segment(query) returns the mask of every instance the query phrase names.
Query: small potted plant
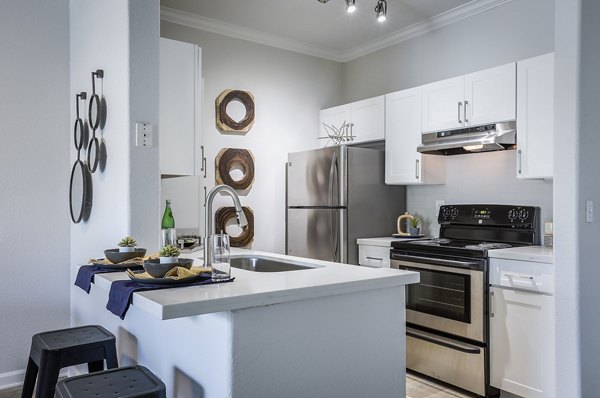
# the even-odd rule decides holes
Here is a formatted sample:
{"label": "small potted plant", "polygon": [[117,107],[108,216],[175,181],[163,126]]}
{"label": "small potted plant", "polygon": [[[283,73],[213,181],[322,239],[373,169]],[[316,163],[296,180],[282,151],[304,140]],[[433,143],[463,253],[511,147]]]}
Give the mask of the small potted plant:
{"label": "small potted plant", "polygon": [[135,239],[129,236],[125,236],[118,244],[119,248],[119,252],[131,252],[135,251],[135,247],[137,246],[137,243]]}
{"label": "small potted plant", "polygon": [[414,216],[408,218],[409,228],[409,232],[411,236],[416,236],[420,235],[420,226],[422,223],[422,219],[418,217]]}
{"label": "small potted plant", "polygon": [[179,261],[178,258],[180,251],[176,246],[172,245],[166,245],[161,249],[159,253],[160,263],[176,263]]}

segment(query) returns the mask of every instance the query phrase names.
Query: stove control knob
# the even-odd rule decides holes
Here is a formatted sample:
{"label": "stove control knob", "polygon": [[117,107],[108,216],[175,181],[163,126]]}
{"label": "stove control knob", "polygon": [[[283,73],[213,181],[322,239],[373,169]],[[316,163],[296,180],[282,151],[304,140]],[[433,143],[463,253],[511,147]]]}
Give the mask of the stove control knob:
{"label": "stove control knob", "polygon": [[517,217],[517,210],[515,209],[511,209],[508,213],[508,217],[511,222],[513,222]]}
{"label": "stove control knob", "polygon": [[459,212],[457,208],[452,208],[450,213],[452,218],[456,218],[457,217]]}
{"label": "stove control knob", "polygon": [[528,218],[529,214],[529,212],[527,210],[523,209],[519,211],[519,218],[522,222],[523,221]]}
{"label": "stove control knob", "polygon": [[442,210],[442,216],[443,218],[447,218],[449,215],[449,209],[447,207],[443,207]]}

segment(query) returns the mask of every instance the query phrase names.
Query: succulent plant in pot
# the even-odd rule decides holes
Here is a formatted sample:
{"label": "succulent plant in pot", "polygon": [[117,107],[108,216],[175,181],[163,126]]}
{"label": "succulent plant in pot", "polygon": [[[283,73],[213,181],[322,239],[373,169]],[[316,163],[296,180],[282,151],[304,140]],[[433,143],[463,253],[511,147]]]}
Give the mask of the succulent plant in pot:
{"label": "succulent plant in pot", "polygon": [[135,251],[135,247],[137,246],[137,243],[135,239],[129,236],[125,236],[118,244],[119,248],[119,252],[131,252]]}
{"label": "succulent plant in pot", "polygon": [[178,257],[180,253],[180,251],[176,246],[172,245],[166,245],[160,250],[159,255],[160,259],[160,263],[174,263],[178,262]]}
{"label": "succulent plant in pot", "polygon": [[408,219],[409,229],[409,231],[410,235],[415,236],[420,235],[420,227],[422,223],[423,220],[421,218],[414,216],[413,216]]}

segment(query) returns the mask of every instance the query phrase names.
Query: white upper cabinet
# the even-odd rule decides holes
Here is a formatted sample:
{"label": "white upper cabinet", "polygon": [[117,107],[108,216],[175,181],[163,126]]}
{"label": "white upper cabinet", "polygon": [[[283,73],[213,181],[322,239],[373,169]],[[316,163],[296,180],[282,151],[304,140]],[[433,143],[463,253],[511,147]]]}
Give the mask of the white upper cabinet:
{"label": "white upper cabinet", "polygon": [[463,106],[464,92],[464,76],[440,81],[422,86],[422,132],[428,132],[459,128],[464,125],[464,110]]}
{"label": "white upper cabinet", "polygon": [[464,103],[465,115],[464,121],[466,126],[476,126],[484,124],[514,120],[516,117],[516,67],[515,63],[505,65],[470,74],[465,76],[465,99]]}
{"label": "white upper cabinet", "polygon": [[352,120],[351,129],[351,135],[355,137],[352,143],[376,141],[385,139],[385,127],[384,123],[385,111],[385,96],[376,97],[351,103]]}
{"label": "white upper cabinet", "polygon": [[423,93],[422,132],[429,132],[454,129],[516,119],[516,74],[515,63],[505,65],[434,83],[423,86]]}
{"label": "white upper cabinet", "polygon": [[163,38],[160,38],[159,78],[159,153],[160,171],[162,175],[192,175],[199,174],[200,165],[198,161],[200,149],[200,88],[201,78],[200,65],[201,49],[195,45]]}
{"label": "white upper cabinet", "polygon": [[[348,126],[344,131],[349,138],[346,143],[351,144],[381,140],[385,139],[385,127],[384,123],[385,101],[385,96],[380,96],[322,110],[320,112],[320,116],[321,124],[319,137],[327,137],[327,132],[323,123],[338,129],[346,122]],[[320,146],[324,146],[328,140],[326,139],[321,139]]]}
{"label": "white upper cabinet", "polygon": [[386,95],[385,126],[386,133],[385,148],[385,184],[405,185],[420,184],[441,184],[445,182],[445,158],[441,156],[420,154],[416,149],[421,143],[421,87],[405,90]]}
{"label": "white upper cabinet", "polygon": [[[351,108],[350,104],[346,104],[340,106],[324,109],[320,111],[320,129],[319,138],[327,137],[329,132],[325,127],[325,125],[334,127],[338,129],[345,123],[350,124],[351,122]],[[327,141],[326,139],[321,139],[321,146],[325,145]]]}
{"label": "white upper cabinet", "polygon": [[517,176],[524,179],[539,178],[553,178],[554,86],[554,54],[550,53],[518,62],[517,69]]}

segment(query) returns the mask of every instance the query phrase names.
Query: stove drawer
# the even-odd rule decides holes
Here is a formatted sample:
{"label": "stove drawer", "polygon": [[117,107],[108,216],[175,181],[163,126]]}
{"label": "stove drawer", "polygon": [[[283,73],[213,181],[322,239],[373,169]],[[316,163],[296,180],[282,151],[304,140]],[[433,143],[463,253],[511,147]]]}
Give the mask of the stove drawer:
{"label": "stove drawer", "polygon": [[407,368],[475,393],[484,397],[486,388],[485,373],[485,351],[484,347],[475,346],[419,330],[407,327],[406,348],[407,352],[406,361]]}
{"label": "stove drawer", "polygon": [[490,258],[490,284],[494,286],[505,287],[534,292],[549,294],[554,294],[554,268],[553,264],[515,260]]}

